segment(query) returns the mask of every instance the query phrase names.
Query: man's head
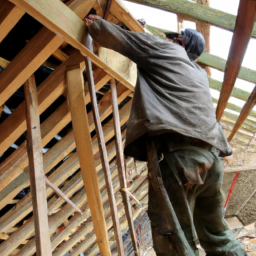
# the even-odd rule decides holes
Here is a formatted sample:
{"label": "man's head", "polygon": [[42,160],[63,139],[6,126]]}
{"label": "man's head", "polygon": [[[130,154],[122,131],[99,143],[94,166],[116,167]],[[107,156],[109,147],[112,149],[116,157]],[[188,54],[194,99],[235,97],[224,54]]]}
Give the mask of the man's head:
{"label": "man's head", "polygon": [[185,30],[180,33],[182,34],[174,33],[165,33],[167,38],[168,38],[181,45],[184,47],[189,57],[194,60],[199,57],[202,53],[204,49],[205,45],[205,41],[203,35],[199,32],[195,30],[191,29],[185,29]]}

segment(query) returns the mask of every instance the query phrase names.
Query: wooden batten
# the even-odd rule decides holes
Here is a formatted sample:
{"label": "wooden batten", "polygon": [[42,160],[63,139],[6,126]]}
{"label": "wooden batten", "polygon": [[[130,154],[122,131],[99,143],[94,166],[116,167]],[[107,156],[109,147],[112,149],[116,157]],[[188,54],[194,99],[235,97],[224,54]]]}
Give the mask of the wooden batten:
{"label": "wooden batten", "polygon": [[233,138],[234,136],[240,128],[248,116],[255,105],[256,101],[256,85],[250,96],[246,102],[232,130],[228,138],[229,143]]}
{"label": "wooden batten", "polygon": [[15,25],[25,13],[25,12],[7,0],[0,0],[0,44],[2,41]]}
{"label": "wooden batten", "polygon": [[99,248],[102,255],[111,255],[110,252],[106,227],[100,195],[94,162],[89,126],[87,116],[82,71],[80,68],[76,68],[67,72],[67,76],[68,94],[69,104],[77,149],[85,187],[94,225],[96,235]]}
{"label": "wooden batten", "polygon": [[29,172],[32,195],[34,220],[36,239],[36,252],[38,256],[52,256],[50,242],[48,222],[46,193],[45,178],[43,168],[43,162],[41,142],[40,125],[38,107],[38,103],[36,85],[34,76],[31,76],[26,82],[24,86],[24,92],[26,104],[27,124],[27,137],[28,143],[27,143],[29,163]]}
{"label": "wooden batten", "polygon": [[[82,55],[89,57],[94,64],[101,68],[110,75],[119,81],[129,89],[133,91],[134,90],[134,86],[128,82],[119,74],[114,70],[110,68],[107,64],[103,62],[95,55],[88,50],[83,44],[83,38],[85,34],[86,30],[86,26],[80,18],[71,10],[60,1],[58,0],[50,0],[44,1],[44,7],[42,8],[41,2],[38,0],[32,2],[28,0],[10,0],[15,4],[25,11],[44,25],[49,29],[56,33],[67,42],[80,51]],[[63,15],[61,16],[57,14],[61,12]]]}

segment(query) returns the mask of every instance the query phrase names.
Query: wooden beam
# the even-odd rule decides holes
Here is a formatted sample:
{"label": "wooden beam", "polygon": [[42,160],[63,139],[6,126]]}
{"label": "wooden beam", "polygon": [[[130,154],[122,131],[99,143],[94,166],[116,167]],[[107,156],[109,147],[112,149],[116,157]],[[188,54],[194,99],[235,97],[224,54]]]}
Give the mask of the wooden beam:
{"label": "wooden beam", "polygon": [[118,20],[127,26],[131,31],[138,32],[145,32],[144,28],[141,25],[132,15],[130,12],[123,3],[123,1],[119,0],[112,0],[111,6],[110,9],[111,14]]}
{"label": "wooden beam", "polygon": [[[256,2],[254,1],[240,0],[237,19],[228,58],[226,66],[223,84],[220,95],[216,112],[216,117],[217,121],[219,121],[228,101],[235,83],[238,73],[240,69],[243,58],[246,51],[247,46],[249,42],[253,27],[255,19],[256,11]],[[244,15],[246,12],[246,16]]]}
{"label": "wooden beam", "polygon": [[34,221],[36,237],[36,249],[37,255],[42,256],[52,256],[50,244],[51,245],[49,233],[47,204],[46,195],[45,177],[43,167],[43,162],[41,142],[40,125],[38,107],[38,103],[36,85],[34,76],[31,76],[26,82],[24,86],[24,92],[26,104],[27,122],[27,138],[28,142],[27,146],[28,150],[30,181],[32,194],[33,208]]}
{"label": "wooden beam", "polygon": [[29,1],[31,0],[10,0],[15,4],[25,11],[40,22],[49,29],[56,33],[67,42],[80,51],[82,55],[89,57],[94,64],[101,68],[107,73],[116,79],[124,85],[130,90],[134,91],[134,86],[130,83],[125,80],[122,76],[115,71],[111,69],[108,65],[100,60],[97,56],[92,53],[83,45],[83,41],[86,30],[86,26],[82,20],[71,10],[60,1],[58,0],[45,0],[43,6],[40,0]]}
{"label": "wooden beam", "polygon": [[[66,74],[66,69],[68,65],[72,65],[82,60],[83,56],[77,53],[70,57],[51,73],[37,89],[38,93],[39,114],[43,113],[65,90],[66,82],[65,84]],[[2,154],[25,132],[26,128],[26,119],[24,111],[25,106],[25,102],[22,102],[14,111],[0,126],[1,133],[0,134],[0,143],[1,145],[0,150],[0,154]]]}
{"label": "wooden beam", "polygon": [[60,189],[51,182],[48,180],[49,179],[45,177],[45,179],[47,186],[48,186],[57,194],[70,205],[77,211],[81,214],[82,214],[82,211],[74,204],[73,203]]}
{"label": "wooden beam", "polygon": [[[204,37],[205,41],[205,47],[204,51],[206,52],[210,52],[210,24],[203,22],[199,20],[197,20],[196,23],[196,30],[200,32]],[[208,0],[196,0],[196,3],[209,7],[210,5],[210,1]],[[208,77],[211,77],[211,71],[210,67],[206,66],[205,69],[208,75]]]}
{"label": "wooden beam", "polygon": [[[196,20],[200,20],[210,24],[230,31],[234,31],[236,20],[236,16],[228,13],[223,12],[213,8],[199,4],[186,0],[129,0],[127,1],[149,6],[170,12],[174,13],[181,14],[188,16]],[[255,24],[252,33],[251,33],[253,37],[256,37],[256,26]]]}
{"label": "wooden beam", "polygon": [[26,81],[29,76],[34,73],[51,54],[60,46],[63,41],[60,37],[56,37],[56,35],[45,28],[42,28],[27,44],[11,62],[0,74],[0,95],[1,93],[0,101],[0,105],[4,104],[9,97]]}
{"label": "wooden beam", "polygon": [[119,179],[123,201],[125,207],[126,215],[129,225],[131,237],[132,239],[133,247],[135,255],[139,256],[139,251],[138,251],[136,235],[134,229],[134,225],[133,225],[131,208],[129,200],[129,197],[126,192],[121,189],[128,187],[127,186],[125,176],[125,169],[123,151],[122,136],[121,138],[120,123],[119,114],[117,100],[117,96],[115,80],[111,79],[110,81],[111,87],[112,102],[113,116],[115,135],[116,144],[117,160],[119,175]]}
{"label": "wooden beam", "polygon": [[[85,59],[86,67],[86,73],[88,81],[88,86],[91,99],[92,107],[97,138],[99,148],[99,152],[101,157],[102,165],[105,177],[106,183],[106,187],[108,192],[109,202],[111,210],[112,219],[113,225],[115,232],[115,237],[118,251],[118,255],[124,256],[123,244],[119,221],[117,213],[117,208],[114,195],[113,187],[108,159],[104,137],[100,120],[99,111],[97,105],[97,101],[96,96],[93,76],[92,69],[92,65],[90,60],[87,56]],[[92,39],[88,33],[85,42],[86,47],[93,52]]]}
{"label": "wooden beam", "polygon": [[[91,233],[85,237],[87,238],[73,251],[74,255],[76,255],[80,253],[80,252],[84,252],[95,240],[95,236],[93,230],[93,228],[91,224],[89,224],[77,232],[76,231],[75,239],[67,242],[65,246],[65,244],[63,245],[67,248],[61,252],[63,253],[73,246],[73,244],[79,241],[86,234]],[[129,188],[133,192],[139,188],[143,185],[146,178],[144,175],[144,178],[135,180]],[[119,218],[125,213],[125,207],[121,205],[122,201],[121,196],[117,195],[117,202],[119,210],[118,212]],[[108,217],[107,224],[107,228],[110,229],[112,225],[111,224],[109,217],[110,216],[110,212],[109,205],[108,207],[104,207],[105,211],[105,215],[107,219]],[[108,233],[112,236],[113,236],[113,234],[112,230]],[[74,225],[73,223],[72,226],[68,229],[70,230]],[[136,196],[140,197],[140,194],[136,194]],[[62,254],[57,254],[56,256],[60,256]],[[92,234],[93,236],[94,237],[90,237],[91,235]],[[62,238],[65,236],[61,236]],[[89,236],[90,238],[89,240],[88,238]],[[62,250],[62,248],[59,249]],[[115,190],[117,189],[116,187]]]}
{"label": "wooden beam", "polygon": [[67,80],[68,92],[69,104],[72,120],[73,127],[78,154],[85,187],[93,221],[98,245],[100,249],[101,254],[110,256],[111,255],[109,246],[105,220],[101,200],[98,184],[96,171],[94,162],[91,139],[88,121],[87,117],[85,97],[84,92],[83,79],[82,72],[80,68],[76,68],[67,72]]}
{"label": "wooden beam", "polygon": [[[227,61],[219,57],[206,52],[202,52],[204,53],[198,58],[197,59],[198,62],[205,65],[224,72],[226,67]],[[256,83],[256,71],[248,68],[242,67],[241,67],[238,74],[238,78],[242,79],[249,82]]]}
{"label": "wooden beam", "polygon": [[246,102],[235,124],[228,138],[229,143],[233,138],[237,131],[239,130],[243,123],[246,119],[255,105],[256,103],[256,86],[255,86],[250,96]]}
{"label": "wooden beam", "polygon": [[96,0],[69,0],[67,4],[70,9],[74,11],[79,18],[82,19],[88,14],[93,7],[94,4]]}
{"label": "wooden beam", "polygon": [[2,41],[16,24],[21,18],[25,13],[25,12],[7,0],[0,0],[0,44]]}

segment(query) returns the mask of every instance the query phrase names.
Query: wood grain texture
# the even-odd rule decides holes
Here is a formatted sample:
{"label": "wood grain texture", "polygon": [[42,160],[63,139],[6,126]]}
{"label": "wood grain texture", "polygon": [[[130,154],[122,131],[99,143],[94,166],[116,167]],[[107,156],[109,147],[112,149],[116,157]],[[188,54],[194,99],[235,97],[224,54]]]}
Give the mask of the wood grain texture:
{"label": "wood grain texture", "polygon": [[107,73],[119,81],[129,89],[134,91],[134,86],[128,82],[120,75],[115,71],[111,69],[108,65],[100,60],[97,56],[92,53],[83,45],[83,41],[86,30],[86,26],[82,20],[71,10],[59,0],[45,0],[43,3],[39,0],[29,1],[31,0],[10,0],[15,4],[25,11],[40,22],[50,30],[53,31],[64,40],[80,51],[82,55],[89,57],[94,64],[101,68]]}
{"label": "wood grain texture", "polygon": [[228,59],[226,65],[223,84],[220,95],[216,112],[216,117],[217,121],[219,121],[228,101],[235,83],[238,74],[249,42],[253,27],[255,19],[256,11],[256,2],[254,1],[241,0],[239,6],[237,19],[230,49]]}
{"label": "wood grain texture", "polygon": [[112,0],[110,8],[110,13],[118,20],[127,26],[131,31],[138,32],[145,32],[144,28],[141,25],[133,16],[130,12],[126,7],[122,0]]}
{"label": "wood grain texture", "polygon": [[0,105],[5,103],[8,98],[27,80],[29,76],[35,72],[42,64],[61,44],[64,41],[58,37],[53,33],[49,31],[48,32],[46,28],[42,28],[27,44],[12,61],[0,74],[0,95],[1,93],[0,101]]}
{"label": "wood grain texture", "polygon": [[88,121],[87,116],[83,82],[82,71],[78,68],[67,72],[67,76],[68,94],[69,104],[72,120],[73,127],[78,154],[85,187],[93,221],[98,245],[100,249],[101,254],[110,256],[111,255],[109,246],[107,233],[106,226],[98,183],[93,154],[91,139]]}
{"label": "wood grain texture", "polygon": [[45,174],[44,176],[41,138],[40,125],[38,107],[37,92],[36,88],[35,79],[32,75],[26,82],[24,86],[24,92],[26,104],[27,122],[27,138],[28,142],[27,144],[29,164],[29,172],[32,195],[33,209],[34,220],[36,240],[36,251],[38,256],[52,256],[50,244],[51,245],[49,232],[47,203],[46,197]]}
{"label": "wood grain texture", "polygon": [[256,101],[256,86],[255,86],[250,96],[246,102],[232,130],[228,138],[229,143],[233,138],[234,136],[240,128],[252,110],[255,105]]}
{"label": "wood grain texture", "polygon": [[[115,233],[115,237],[117,245],[118,255],[124,256],[124,251],[121,231],[120,229],[120,225],[118,217],[117,210],[111,177],[111,174],[107,154],[102,127],[100,120],[99,111],[97,106],[97,102],[95,89],[93,76],[92,67],[90,59],[87,57],[85,58],[86,68],[86,73],[88,81],[88,86],[91,100],[95,126],[96,131],[99,150],[106,182],[106,187],[108,192],[109,202],[111,211],[113,226]],[[92,41],[91,36],[87,35],[86,45],[88,49],[92,50]]]}
{"label": "wood grain texture", "polygon": [[[230,31],[234,31],[236,20],[236,16],[228,13],[223,12],[213,8],[199,4],[186,0],[171,0],[173,1],[167,0],[128,0],[128,1],[144,5],[151,6],[156,8],[174,13],[181,14],[188,16],[196,20],[200,20],[210,24]],[[256,37],[256,25],[255,23],[251,32],[251,37]]]}
{"label": "wood grain texture", "polygon": [[0,0],[0,44],[2,41],[16,24],[25,13],[25,12],[7,0]]}
{"label": "wood grain texture", "polygon": [[[123,151],[123,147],[121,134],[120,127],[120,121],[118,108],[117,99],[116,83],[115,83],[114,79],[111,79],[110,82],[111,86],[112,104],[113,119],[114,125],[115,134],[116,148],[116,155],[118,167],[119,179],[121,189],[125,188],[127,187],[125,175],[125,168]],[[137,242],[136,235],[134,229],[132,213],[128,194],[121,190],[122,197],[123,199],[123,203],[125,207],[126,216],[129,224],[129,226],[132,242],[135,255],[140,256],[139,251],[137,246]]]}
{"label": "wood grain texture", "polygon": [[[65,90],[65,86],[66,72],[67,65],[71,65],[78,62],[84,58],[78,52],[70,57],[51,73],[41,85],[37,88],[38,94],[38,104],[39,114],[43,113]],[[0,126],[1,133],[0,134],[0,143],[1,145],[0,150],[0,154],[4,153],[26,130],[26,119],[24,110],[25,108],[25,102],[22,102],[14,111]]]}

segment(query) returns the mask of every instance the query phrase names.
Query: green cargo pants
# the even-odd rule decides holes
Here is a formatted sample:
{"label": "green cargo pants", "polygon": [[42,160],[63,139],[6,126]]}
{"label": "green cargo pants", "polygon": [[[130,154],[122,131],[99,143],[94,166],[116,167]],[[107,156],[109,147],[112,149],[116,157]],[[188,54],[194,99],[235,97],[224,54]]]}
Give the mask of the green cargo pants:
{"label": "green cargo pants", "polygon": [[[239,242],[235,240],[224,218],[224,199],[221,190],[223,175],[223,168],[222,159],[214,153],[207,150],[195,147],[188,147],[172,152],[164,153],[164,159],[159,163],[161,171],[163,182],[182,229],[195,255],[199,255],[196,246],[198,239],[208,256],[246,256],[247,254],[244,250]],[[158,256],[186,256],[177,254],[170,235],[163,234],[162,230],[166,230],[164,216],[161,215],[161,200],[156,196],[151,184],[150,177],[150,169],[149,172],[149,203],[148,214],[151,221],[154,248]]]}

